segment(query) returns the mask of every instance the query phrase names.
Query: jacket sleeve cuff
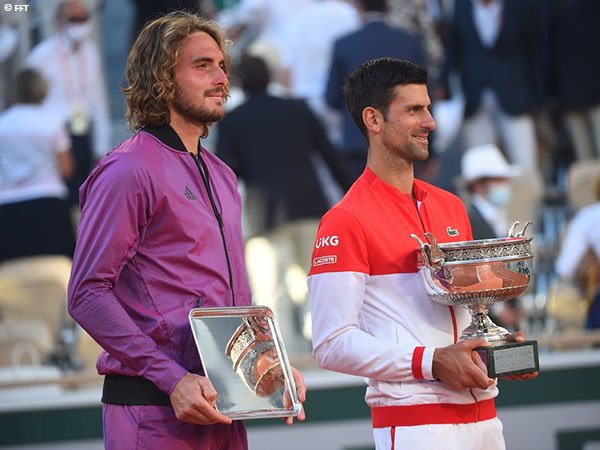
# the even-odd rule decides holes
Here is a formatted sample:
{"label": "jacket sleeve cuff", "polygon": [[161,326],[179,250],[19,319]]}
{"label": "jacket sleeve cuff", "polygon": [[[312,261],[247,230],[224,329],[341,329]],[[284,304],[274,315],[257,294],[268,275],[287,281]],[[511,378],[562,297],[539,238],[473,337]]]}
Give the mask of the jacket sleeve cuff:
{"label": "jacket sleeve cuff", "polygon": [[432,370],[433,358],[435,347],[415,347],[412,358],[412,372],[415,379],[424,380],[433,380]]}
{"label": "jacket sleeve cuff", "polygon": [[162,391],[169,396],[179,382],[188,372],[187,370],[175,363],[174,363],[165,370],[157,373],[148,374],[143,375],[149,379]]}

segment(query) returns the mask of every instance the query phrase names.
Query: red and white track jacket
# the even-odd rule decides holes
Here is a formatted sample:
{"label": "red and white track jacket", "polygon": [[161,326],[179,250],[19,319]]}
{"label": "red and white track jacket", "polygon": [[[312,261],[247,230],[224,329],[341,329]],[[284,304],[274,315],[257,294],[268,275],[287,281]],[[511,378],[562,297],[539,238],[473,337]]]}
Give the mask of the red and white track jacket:
{"label": "red and white track jacket", "polygon": [[492,403],[497,391],[495,384],[486,390],[474,389],[454,392],[432,378],[432,362],[434,349],[455,343],[460,333],[471,321],[467,309],[442,306],[428,299],[417,273],[418,242],[409,235],[414,233],[424,240],[424,231],[432,232],[440,243],[472,239],[470,223],[463,203],[455,195],[419,180],[414,181],[415,204],[411,197],[379,179],[368,167],[341,201],[322,218],[316,238],[308,281],[312,314],[314,357],[322,368],[365,377],[367,384],[366,400],[370,407],[419,405],[466,404]]}

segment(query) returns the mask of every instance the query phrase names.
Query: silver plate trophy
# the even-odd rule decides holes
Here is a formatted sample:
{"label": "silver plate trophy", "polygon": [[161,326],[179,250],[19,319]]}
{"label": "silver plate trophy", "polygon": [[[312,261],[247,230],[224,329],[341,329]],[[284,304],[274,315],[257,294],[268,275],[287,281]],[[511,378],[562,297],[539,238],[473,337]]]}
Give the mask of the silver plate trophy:
{"label": "silver plate trophy", "polygon": [[489,308],[495,303],[509,300],[522,294],[528,287],[532,265],[531,237],[523,236],[530,222],[526,223],[522,230],[518,231],[519,222],[514,222],[508,231],[508,236],[504,238],[466,241],[438,244],[435,237],[429,232],[424,233],[428,242],[424,242],[414,234],[410,236],[417,240],[420,248],[418,268],[429,299],[440,304],[450,306],[463,306],[469,309],[472,317],[471,324],[461,332],[460,340],[485,338],[492,346],[475,349],[486,363],[490,377],[539,371],[538,349],[536,341],[510,342],[506,339],[508,332],[494,324],[488,316]]}
{"label": "silver plate trophy", "polygon": [[205,372],[217,392],[216,410],[233,419],[247,419],[297,416],[301,409],[288,358],[271,310],[261,306],[252,307],[198,308],[190,310],[189,319],[195,340]]}

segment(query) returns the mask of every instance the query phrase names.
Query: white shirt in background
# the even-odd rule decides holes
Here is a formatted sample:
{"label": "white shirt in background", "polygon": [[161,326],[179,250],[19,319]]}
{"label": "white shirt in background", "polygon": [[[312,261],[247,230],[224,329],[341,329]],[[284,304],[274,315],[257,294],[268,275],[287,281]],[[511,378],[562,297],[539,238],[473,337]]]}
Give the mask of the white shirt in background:
{"label": "white shirt in background", "polygon": [[260,41],[260,45],[268,47],[270,51],[276,53],[271,55],[272,59],[271,63],[277,66],[281,59],[282,48],[281,43],[285,36],[289,20],[297,14],[299,10],[315,1],[315,0],[241,0],[238,4],[222,11],[216,20],[226,29],[236,25],[244,24],[254,29],[257,34],[256,41]]}
{"label": "white shirt in background", "polygon": [[490,48],[495,45],[499,32],[501,23],[503,4],[502,0],[493,0],[487,4],[480,0],[472,0],[473,4],[473,11],[475,26],[478,33],[483,44],[486,48]]}
{"label": "white shirt in background", "polygon": [[360,25],[360,18],[356,8],[346,1],[342,0],[321,0],[304,7],[291,19],[283,44],[284,52],[282,56],[283,65],[288,69],[290,76],[290,93],[293,97],[309,99],[323,96],[330,66],[333,44],[336,39],[357,29]]}
{"label": "white shirt in background", "polygon": [[62,121],[54,111],[40,105],[18,104],[9,108],[0,115],[0,204],[5,204],[47,197],[67,198],[67,188],[58,168],[57,153],[68,151],[70,147],[70,142]]}
{"label": "white shirt in background", "polygon": [[585,207],[578,211],[569,224],[565,235],[563,239],[560,251],[555,263],[555,268],[558,275],[562,278],[569,279],[573,278],[583,257],[588,249],[591,249],[600,260],[600,228],[598,225],[600,222],[600,201],[591,205]]}
{"label": "white shirt in background", "polygon": [[27,62],[29,66],[40,71],[49,83],[49,92],[43,104],[50,106],[61,116],[63,123],[67,124],[75,108],[82,108],[89,119],[91,124],[93,156],[97,159],[105,155],[111,148],[111,129],[109,108],[100,54],[96,45],[89,39],[82,42],[77,52],[72,50],[70,43],[63,34],[58,34],[39,43],[30,54]]}

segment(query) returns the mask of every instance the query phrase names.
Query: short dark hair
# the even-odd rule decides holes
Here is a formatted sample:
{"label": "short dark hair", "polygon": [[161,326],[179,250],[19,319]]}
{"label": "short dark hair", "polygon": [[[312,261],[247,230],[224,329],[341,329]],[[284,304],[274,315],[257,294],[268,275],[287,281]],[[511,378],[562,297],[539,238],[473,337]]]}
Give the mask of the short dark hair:
{"label": "short dark hair", "polygon": [[260,57],[247,54],[243,54],[240,58],[240,60],[237,65],[237,71],[242,89],[249,94],[265,92],[270,82],[270,75],[269,68],[265,60]]}
{"label": "short dark hair", "polygon": [[343,86],[343,90],[347,105],[354,122],[362,133],[367,136],[366,127],[362,119],[362,111],[367,107],[372,107],[378,110],[387,118],[389,107],[394,98],[394,89],[397,85],[420,84],[427,84],[427,72],[424,68],[405,60],[385,57],[368,61],[357,68],[346,80]]}
{"label": "short dark hair", "polygon": [[42,102],[46,96],[48,89],[48,85],[41,73],[34,69],[30,68],[26,68],[19,71],[16,75],[14,81],[14,92],[16,103],[35,104],[43,103]]}

